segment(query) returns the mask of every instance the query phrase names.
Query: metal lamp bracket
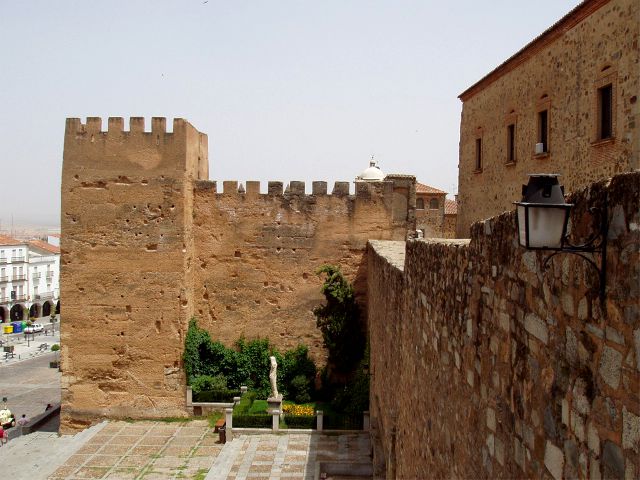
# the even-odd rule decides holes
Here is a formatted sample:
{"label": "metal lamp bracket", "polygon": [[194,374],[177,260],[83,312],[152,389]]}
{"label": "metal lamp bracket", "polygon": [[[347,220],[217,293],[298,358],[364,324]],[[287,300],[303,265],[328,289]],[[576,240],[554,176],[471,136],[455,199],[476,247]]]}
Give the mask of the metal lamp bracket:
{"label": "metal lamp bracket", "polygon": [[[555,251],[544,260],[543,266],[544,272],[549,269],[551,259],[557,255],[563,253],[567,253],[576,255],[582,258],[598,272],[599,282],[599,295],[602,306],[604,306],[606,290],[606,258],[608,227],[608,200],[605,195],[603,207],[591,207],[588,212],[600,218],[600,225],[598,230],[593,234],[582,244],[578,245],[574,245],[569,241],[568,234],[564,236],[561,248]],[[601,258],[598,264],[596,254]]]}

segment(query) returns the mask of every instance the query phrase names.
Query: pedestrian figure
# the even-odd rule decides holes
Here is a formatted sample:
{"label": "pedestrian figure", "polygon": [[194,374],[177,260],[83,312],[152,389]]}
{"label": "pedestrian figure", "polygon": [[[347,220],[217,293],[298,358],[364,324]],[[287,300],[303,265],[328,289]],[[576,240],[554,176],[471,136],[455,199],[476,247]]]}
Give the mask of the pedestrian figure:
{"label": "pedestrian figure", "polygon": [[7,434],[1,425],[0,426],[0,447],[8,442],[8,438]]}
{"label": "pedestrian figure", "polygon": [[26,414],[23,414],[20,420],[17,422],[19,426],[23,426],[27,424],[29,421],[29,420],[26,416]]}

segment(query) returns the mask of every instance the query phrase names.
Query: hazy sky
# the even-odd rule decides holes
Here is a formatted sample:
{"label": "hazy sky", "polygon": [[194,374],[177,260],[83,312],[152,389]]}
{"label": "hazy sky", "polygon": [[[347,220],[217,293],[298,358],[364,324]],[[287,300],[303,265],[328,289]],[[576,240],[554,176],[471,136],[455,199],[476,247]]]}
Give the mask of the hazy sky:
{"label": "hazy sky", "polygon": [[151,116],[183,117],[209,136],[210,179],[261,180],[265,190],[267,180],[307,180],[309,192],[311,180],[353,180],[374,154],[384,172],[415,174],[420,181],[453,193],[456,187],[461,103],[456,96],[506,59],[574,7],[578,0],[350,1],[303,1],[181,0],[128,1],[0,0],[0,147],[0,229],[9,229],[12,214],[15,224],[59,225],[61,165],[65,117],[145,116],[149,128]]}

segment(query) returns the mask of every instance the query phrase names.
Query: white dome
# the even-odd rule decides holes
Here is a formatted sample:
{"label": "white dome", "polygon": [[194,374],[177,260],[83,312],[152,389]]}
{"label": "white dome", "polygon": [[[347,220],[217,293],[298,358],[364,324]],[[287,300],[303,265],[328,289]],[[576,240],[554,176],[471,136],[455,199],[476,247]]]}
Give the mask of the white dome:
{"label": "white dome", "polygon": [[356,181],[371,181],[369,182],[378,181],[383,181],[386,175],[382,171],[376,164],[374,161],[370,161],[370,166],[363,171],[357,178],[356,176]]}

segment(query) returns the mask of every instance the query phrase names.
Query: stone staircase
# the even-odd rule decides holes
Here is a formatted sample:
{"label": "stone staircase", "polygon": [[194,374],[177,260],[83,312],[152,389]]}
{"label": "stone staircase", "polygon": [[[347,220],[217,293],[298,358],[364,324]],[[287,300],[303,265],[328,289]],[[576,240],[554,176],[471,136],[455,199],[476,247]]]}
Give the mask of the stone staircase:
{"label": "stone staircase", "polygon": [[65,435],[61,436],[56,433],[46,432],[36,432],[18,437],[9,441],[0,448],[0,463],[3,472],[11,472],[11,480],[32,480],[45,479],[54,472],[57,468],[65,463],[68,458],[80,449],[83,445],[106,425],[106,421],[73,435]]}

